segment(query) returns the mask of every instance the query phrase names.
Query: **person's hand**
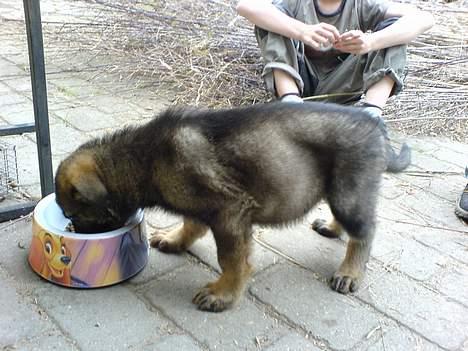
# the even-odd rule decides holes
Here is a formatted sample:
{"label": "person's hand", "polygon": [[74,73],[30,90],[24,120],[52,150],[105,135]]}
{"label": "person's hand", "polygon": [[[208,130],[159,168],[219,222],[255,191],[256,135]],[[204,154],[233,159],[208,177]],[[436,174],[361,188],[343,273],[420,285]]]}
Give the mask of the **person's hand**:
{"label": "person's hand", "polygon": [[360,55],[361,54],[365,54],[372,51],[372,41],[371,34],[365,33],[359,30],[353,30],[344,33],[340,36],[338,41],[334,44],[334,48],[340,51],[348,53]]}
{"label": "person's hand", "polygon": [[305,44],[317,50],[324,50],[322,49],[331,46],[339,40],[340,36],[339,32],[335,26],[325,23],[320,23],[315,25],[306,25],[302,31],[300,40]]}

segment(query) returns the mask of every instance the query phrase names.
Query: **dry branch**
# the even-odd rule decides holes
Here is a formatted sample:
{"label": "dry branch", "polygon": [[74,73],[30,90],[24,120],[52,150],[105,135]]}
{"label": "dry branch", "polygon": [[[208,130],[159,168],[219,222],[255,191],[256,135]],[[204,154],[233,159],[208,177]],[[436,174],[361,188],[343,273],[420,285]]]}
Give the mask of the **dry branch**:
{"label": "dry branch", "polygon": [[[170,91],[174,98],[174,103],[195,104],[213,107],[248,104],[269,100],[260,77],[262,66],[252,27],[246,20],[236,15],[234,0],[198,1],[158,0],[85,0],[93,8],[75,23],[44,23],[49,38],[53,38],[50,50],[56,50],[57,56],[67,60],[79,51],[95,54],[82,65],[89,68],[93,61],[97,71],[118,74],[136,85],[163,92]],[[385,113],[388,120],[394,120],[392,127],[397,128],[408,134],[445,135],[464,142],[468,141],[468,129],[466,121],[468,106],[468,41],[465,34],[468,27],[468,1],[413,1],[418,7],[432,12],[436,18],[437,24],[431,31],[422,35],[408,47],[408,66],[404,91],[390,101]]]}

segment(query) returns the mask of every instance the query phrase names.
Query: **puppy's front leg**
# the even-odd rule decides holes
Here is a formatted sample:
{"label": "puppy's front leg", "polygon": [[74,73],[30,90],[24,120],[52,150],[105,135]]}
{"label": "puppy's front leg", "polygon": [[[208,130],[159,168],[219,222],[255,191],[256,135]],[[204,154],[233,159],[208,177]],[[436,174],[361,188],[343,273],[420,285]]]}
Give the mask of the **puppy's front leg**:
{"label": "puppy's front leg", "polygon": [[163,252],[170,253],[178,253],[186,250],[199,238],[206,234],[208,230],[207,226],[194,220],[184,217],[184,222],[178,227],[168,232],[157,232],[152,235],[150,239],[150,245],[158,249]]}
{"label": "puppy's front leg", "polygon": [[238,229],[230,230],[226,228],[212,228],[217,246],[218,257],[218,261],[222,270],[222,274],[218,280],[208,284],[195,295],[193,302],[198,305],[198,309],[215,312],[219,312],[231,307],[236,302],[243,292],[248,278],[250,277],[252,269],[248,261],[250,253],[251,239],[251,227],[240,231]]}

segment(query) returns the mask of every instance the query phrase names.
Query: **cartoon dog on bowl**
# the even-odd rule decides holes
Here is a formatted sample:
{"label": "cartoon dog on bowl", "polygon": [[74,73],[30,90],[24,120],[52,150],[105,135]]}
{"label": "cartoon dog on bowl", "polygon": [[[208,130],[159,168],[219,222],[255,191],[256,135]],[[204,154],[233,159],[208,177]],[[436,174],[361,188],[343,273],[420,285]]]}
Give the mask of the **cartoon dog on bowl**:
{"label": "cartoon dog on bowl", "polygon": [[40,275],[46,279],[65,285],[71,285],[71,276],[70,272],[71,254],[65,243],[63,236],[58,236],[51,234],[44,230],[40,230],[33,237],[32,243],[31,243],[34,254],[30,259],[30,263],[35,267]]}

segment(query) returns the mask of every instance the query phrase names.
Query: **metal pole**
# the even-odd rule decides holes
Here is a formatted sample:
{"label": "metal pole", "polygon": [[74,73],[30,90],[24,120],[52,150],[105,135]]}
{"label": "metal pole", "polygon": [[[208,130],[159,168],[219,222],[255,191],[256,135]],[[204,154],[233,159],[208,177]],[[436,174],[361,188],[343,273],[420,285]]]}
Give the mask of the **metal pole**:
{"label": "metal pole", "polygon": [[23,0],[29,52],[30,69],[34,110],[35,123],[41,186],[41,192],[43,197],[54,191],[50,137],[47,100],[47,93],[45,73],[42,30],[40,7],[39,0]]}

